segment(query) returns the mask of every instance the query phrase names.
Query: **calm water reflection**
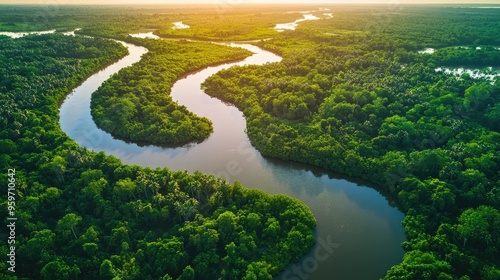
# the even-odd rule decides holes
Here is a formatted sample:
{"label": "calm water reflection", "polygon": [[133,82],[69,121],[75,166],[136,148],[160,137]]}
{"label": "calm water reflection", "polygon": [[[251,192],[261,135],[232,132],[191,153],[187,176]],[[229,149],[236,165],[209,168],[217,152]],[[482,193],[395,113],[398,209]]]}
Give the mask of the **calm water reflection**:
{"label": "calm water reflection", "polygon": [[358,280],[378,279],[393,265],[401,261],[403,253],[400,243],[405,240],[401,222],[404,216],[399,210],[391,206],[385,197],[373,189],[338,177],[331,173],[305,165],[265,159],[250,144],[245,131],[245,119],[238,109],[206,95],[200,89],[200,85],[206,78],[220,70],[234,65],[257,64],[281,61],[280,57],[251,45],[233,45],[251,50],[256,54],[241,62],[209,67],[176,82],[172,89],[172,97],[178,102],[187,106],[192,112],[210,119],[214,122],[214,133],[204,142],[176,148],[166,148],[151,146],[139,146],[114,139],[108,134],[97,128],[90,115],[90,97],[100,84],[120,69],[139,61],[141,55],[147,52],[144,48],[126,44],[129,48],[130,55],[115,64],[91,77],[71,94],[60,108],[60,118],[61,128],[73,139],[83,146],[96,151],[102,151],[120,158],[124,163],[155,167],[167,167],[173,170],[187,170],[191,172],[198,170],[224,177],[233,182],[239,181],[248,187],[261,189],[269,193],[283,193],[298,198],[309,206],[317,219],[317,231],[318,239],[331,241],[337,244],[335,250],[315,266],[311,261],[315,253],[311,253],[300,263],[295,265],[301,270],[302,276],[292,267],[276,279],[323,279],[353,279]]}

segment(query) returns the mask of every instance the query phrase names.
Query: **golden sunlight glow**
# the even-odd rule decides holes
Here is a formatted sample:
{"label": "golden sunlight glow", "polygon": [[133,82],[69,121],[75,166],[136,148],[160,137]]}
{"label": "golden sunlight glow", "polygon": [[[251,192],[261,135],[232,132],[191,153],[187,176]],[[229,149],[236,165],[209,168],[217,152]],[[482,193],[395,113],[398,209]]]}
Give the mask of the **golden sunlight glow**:
{"label": "golden sunlight glow", "polygon": [[349,4],[385,4],[389,5],[406,4],[500,4],[500,0],[481,0],[477,1],[471,0],[398,0],[315,0],[311,1],[301,0],[183,0],[115,0],[3,0],[2,4],[29,4],[52,5],[62,5],[83,4],[88,5],[117,4],[177,4],[223,4],[232,5],[256,3],[265,4]]}

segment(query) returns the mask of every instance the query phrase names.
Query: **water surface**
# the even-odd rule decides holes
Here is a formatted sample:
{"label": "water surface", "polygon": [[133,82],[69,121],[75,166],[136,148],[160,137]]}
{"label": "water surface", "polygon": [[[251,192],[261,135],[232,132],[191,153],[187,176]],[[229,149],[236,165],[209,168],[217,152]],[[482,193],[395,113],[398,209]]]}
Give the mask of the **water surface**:
{"label": "water surface", "polygon": [[[309,206],[317,220],[317,236],[319,240],[335,244],[335,249],[330,253],[322,251],[321,259],[316,258],[313,250],[297,265],[299,271],[291,267],[276,279],[306,279],[301,277],[305,275],[309,279],[345,279],[368,280],[381,278],[391,266],[400,262],[404,253],[400,245],[405,239],[401,222],[404,216],[382,195],[372,188],[342,178],[332,173],[306,165],[263,158],[250,144],[245,131],[246,123],[242,113],[236,108],[204,94],[199,85],[209,76],[221,70],[235,65],[258,64],[281,61],[280,57],[251,45],[243,44],[231,44],[255,52],[255,54],[241,62],[206,68],[177,81],[172,88],[172,97],[191,111],[212,120],[214,125],[214,133],[202,143],[175,148],[165,148],[153,146],[141,146],[114,139],[107,133],[97,128],[90,115],[90,96],[111,74],[139,60],[141,55],[147,52],[144,48],[126,44],[129,49],[130,55],[115,64],[91,77],[74,91],[65,101],[60,109],[60,127],[73,139],[81,145],[95,151],[102,151],[120,158],[124,163],[153,167],[167,167],[172,170],[187,170],[192,173],[196,170],[226,178],[231,182],[239,181],[247,187],[260,189],[272,194],[283,193],[299,199]],[[318,242],[316,246],[321,249],[322,243]]]}
{"label": "water surface", "polygon": [[455,68],[447,67],[439,67],[434,70],[437,72],[442,72],[449,75],[460,76],[464,74],[468,74],[472,78],[477,79],[481,78],[485,78],[489,80],[493,83],[497,77],[500,77],[500,69],[498,68],[488,67],[480,69],[481,68],[471,68],[459,67]]}
{"label": "water surface", "polygon": [[51,34],[56,32],[55,28],[54,30],[42,31],[24,32],[0,32],[0,35],[3,35],[8,36],[15,39],[23,37],[29,35],[36,35]]}
{"label": "water surface", "polygon": [[129,35],[136,38],[147,39],[160,39],[160,37],[156,35],[151,31],[152,32],[137,33],[131,34]]}
{"label": "water surface", "polygon": [[81,30],[81,28],[79,28],[75,29],[76,30],[60,33],[67,36],[76,36],[75,32]]}
{"label": "water surface", "polygon": [[171,28],[175,30],[178,29],[185,29],[190,28],[190,26],[182,23],[181,21],[177,22],[173,22],[174,26],[174,27]]}
{"label": "water surface", "polygon": [[317,17],[312,14],[309,14],[309,11],[301,12],[302,13],[304,13],[302,19],[299,19],[293,22],[280,24],[275,24],[277,25],[273,28],[279,32],[281,32],[285,30],[295,30],[299,23],[304,21],[311,20],[317,20],[321,19]]}
{"label": "water surface", "polygon": [[427,48],[425,49],[417,52],[420,54],[432,54],[436,51],[435,50],[434,48]]}

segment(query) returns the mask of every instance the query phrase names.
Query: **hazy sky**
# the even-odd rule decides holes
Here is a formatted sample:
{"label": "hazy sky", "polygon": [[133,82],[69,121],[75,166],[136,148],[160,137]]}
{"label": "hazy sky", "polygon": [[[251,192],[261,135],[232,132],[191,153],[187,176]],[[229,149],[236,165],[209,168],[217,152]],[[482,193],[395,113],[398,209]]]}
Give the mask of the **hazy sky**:
{"label": "hazy sky", "polygon": [[270,4],[279,3],[295,4],[302,3],[310,4],[315,3],[333,4],[342,3],[361,3],[384,4],[409,4],[426,3],[434,4],[443,3],[478,4],[482,3],[493,4],[500,4],[500,0],[416,0],[418,1],[412,0],[313,0],[309,1],[303,0],[183,0],[185,1],[177,0],[0,0],[0,3],[9,4],[30,4],[53,5],[76,4],[158,4],[180,4],[195,3],[218,4],[227,4],[234,5],[242,3],[266,3]]}

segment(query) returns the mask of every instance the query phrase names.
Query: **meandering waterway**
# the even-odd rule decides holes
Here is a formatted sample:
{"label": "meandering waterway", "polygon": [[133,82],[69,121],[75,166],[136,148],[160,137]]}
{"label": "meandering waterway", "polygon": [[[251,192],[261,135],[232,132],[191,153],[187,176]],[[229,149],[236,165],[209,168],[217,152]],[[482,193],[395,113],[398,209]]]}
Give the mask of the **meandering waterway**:
{"label": "meandering waterway", "polygon": [[[176,101],[198,115],[208,117],[214,123],[214,133],[201,143],[172,148],[165,148],[153,146],[141,146],[115,139],[109,134],[97,128],[90,115],[90,102],[92,93],[114,73],[139,61],[147,49],[124,42],[120,42],[129,49],[129,55],[90,77],[68,95],[60,108],[60,123],[62,130],[80,145],[95,151],[102,151],[119,158],[125,163],[153,167],[166,167],[172,170],[187,170],[191,172],[197,170],[226,178],[231,182],[239,181],[248,187],[260,189],[272,194],[283,193],[299,199],[308,205],[317,219],[317,233],[318,241],[314,249],[298,263],[290,265],[277,279],[347,279],[368,280],[381,278],[391,266],[401,261],[404,252],[400,245],[405,238],[401,222],[404,216],[392,203],[374,189],[324,170],[306,165],[265,158],[251,145],[245,131],[246,123],[243,114],[235,107],[208,96],[200,88],[200,84],[209,76],[223,69],[236,65],[271,63],[281,61],[280,57],[252,45],[231,43],[230,46],[248,49],[255,54],[240,62],[224,64],[216,67],[208,67],[177,81],[173,86],[171,94]],[[14,38],[19,38],[29,33],[7,34]],[[37,34],[54,33],[50,31]],[[64,35],[75,35],[70,32]]]}
{"label": "meandering waterway", "polygon": [[[246,123],[243,114],[236,108],[206,95],[200,88],[200,84],[209,76],[221,70],[235,65],[252,64],[261,64],[280,61],[280,57],[252,45],[244,44],[230,44],[235,47],[241,47],[256,53],[241,62],[206,68],[177,81],[173,86],[171,94],[175,100],[197,114],[211,119],[214,125],[214,131],[209,138],[202,142],[174,148],[168,148],[152,146],[141,146],[115,139],[109,134],[97,128],[90,114],[90,100],[93,92],[114,73],[138,61],[147,50],[141,47],[123,43],[129,50],[130,54],[116,63],[92,76],[70,94],[60,108],[60,123],[63,130],[80,145],[96,151],[102,151],[119,158],[125,163],[153,167],[166,167],[172,170],[200,171],[227,178],[230,182],[239,181],[247,187],[260,189],[272,194],[283,193],[298,198],[309,206],[317,220],[317,232],[318,240],[334,243],[336,248],[330,253],[323,251],[319,260],[312,250],[299,264],[294,264],[301,270],[295,270],[291,267],[276,279],[306,279],[301,277],[305,275],[310,279],[377,279],[385,274],[386,270],[400,261],[404,253],[400,245],[405,239],[401,222],[404,216],[382,195],[372,188],[339,177],[332,173],[306,165],[263,158],[251,145],[245,131]],[[319,241],[317,246],[322,246]]]}

